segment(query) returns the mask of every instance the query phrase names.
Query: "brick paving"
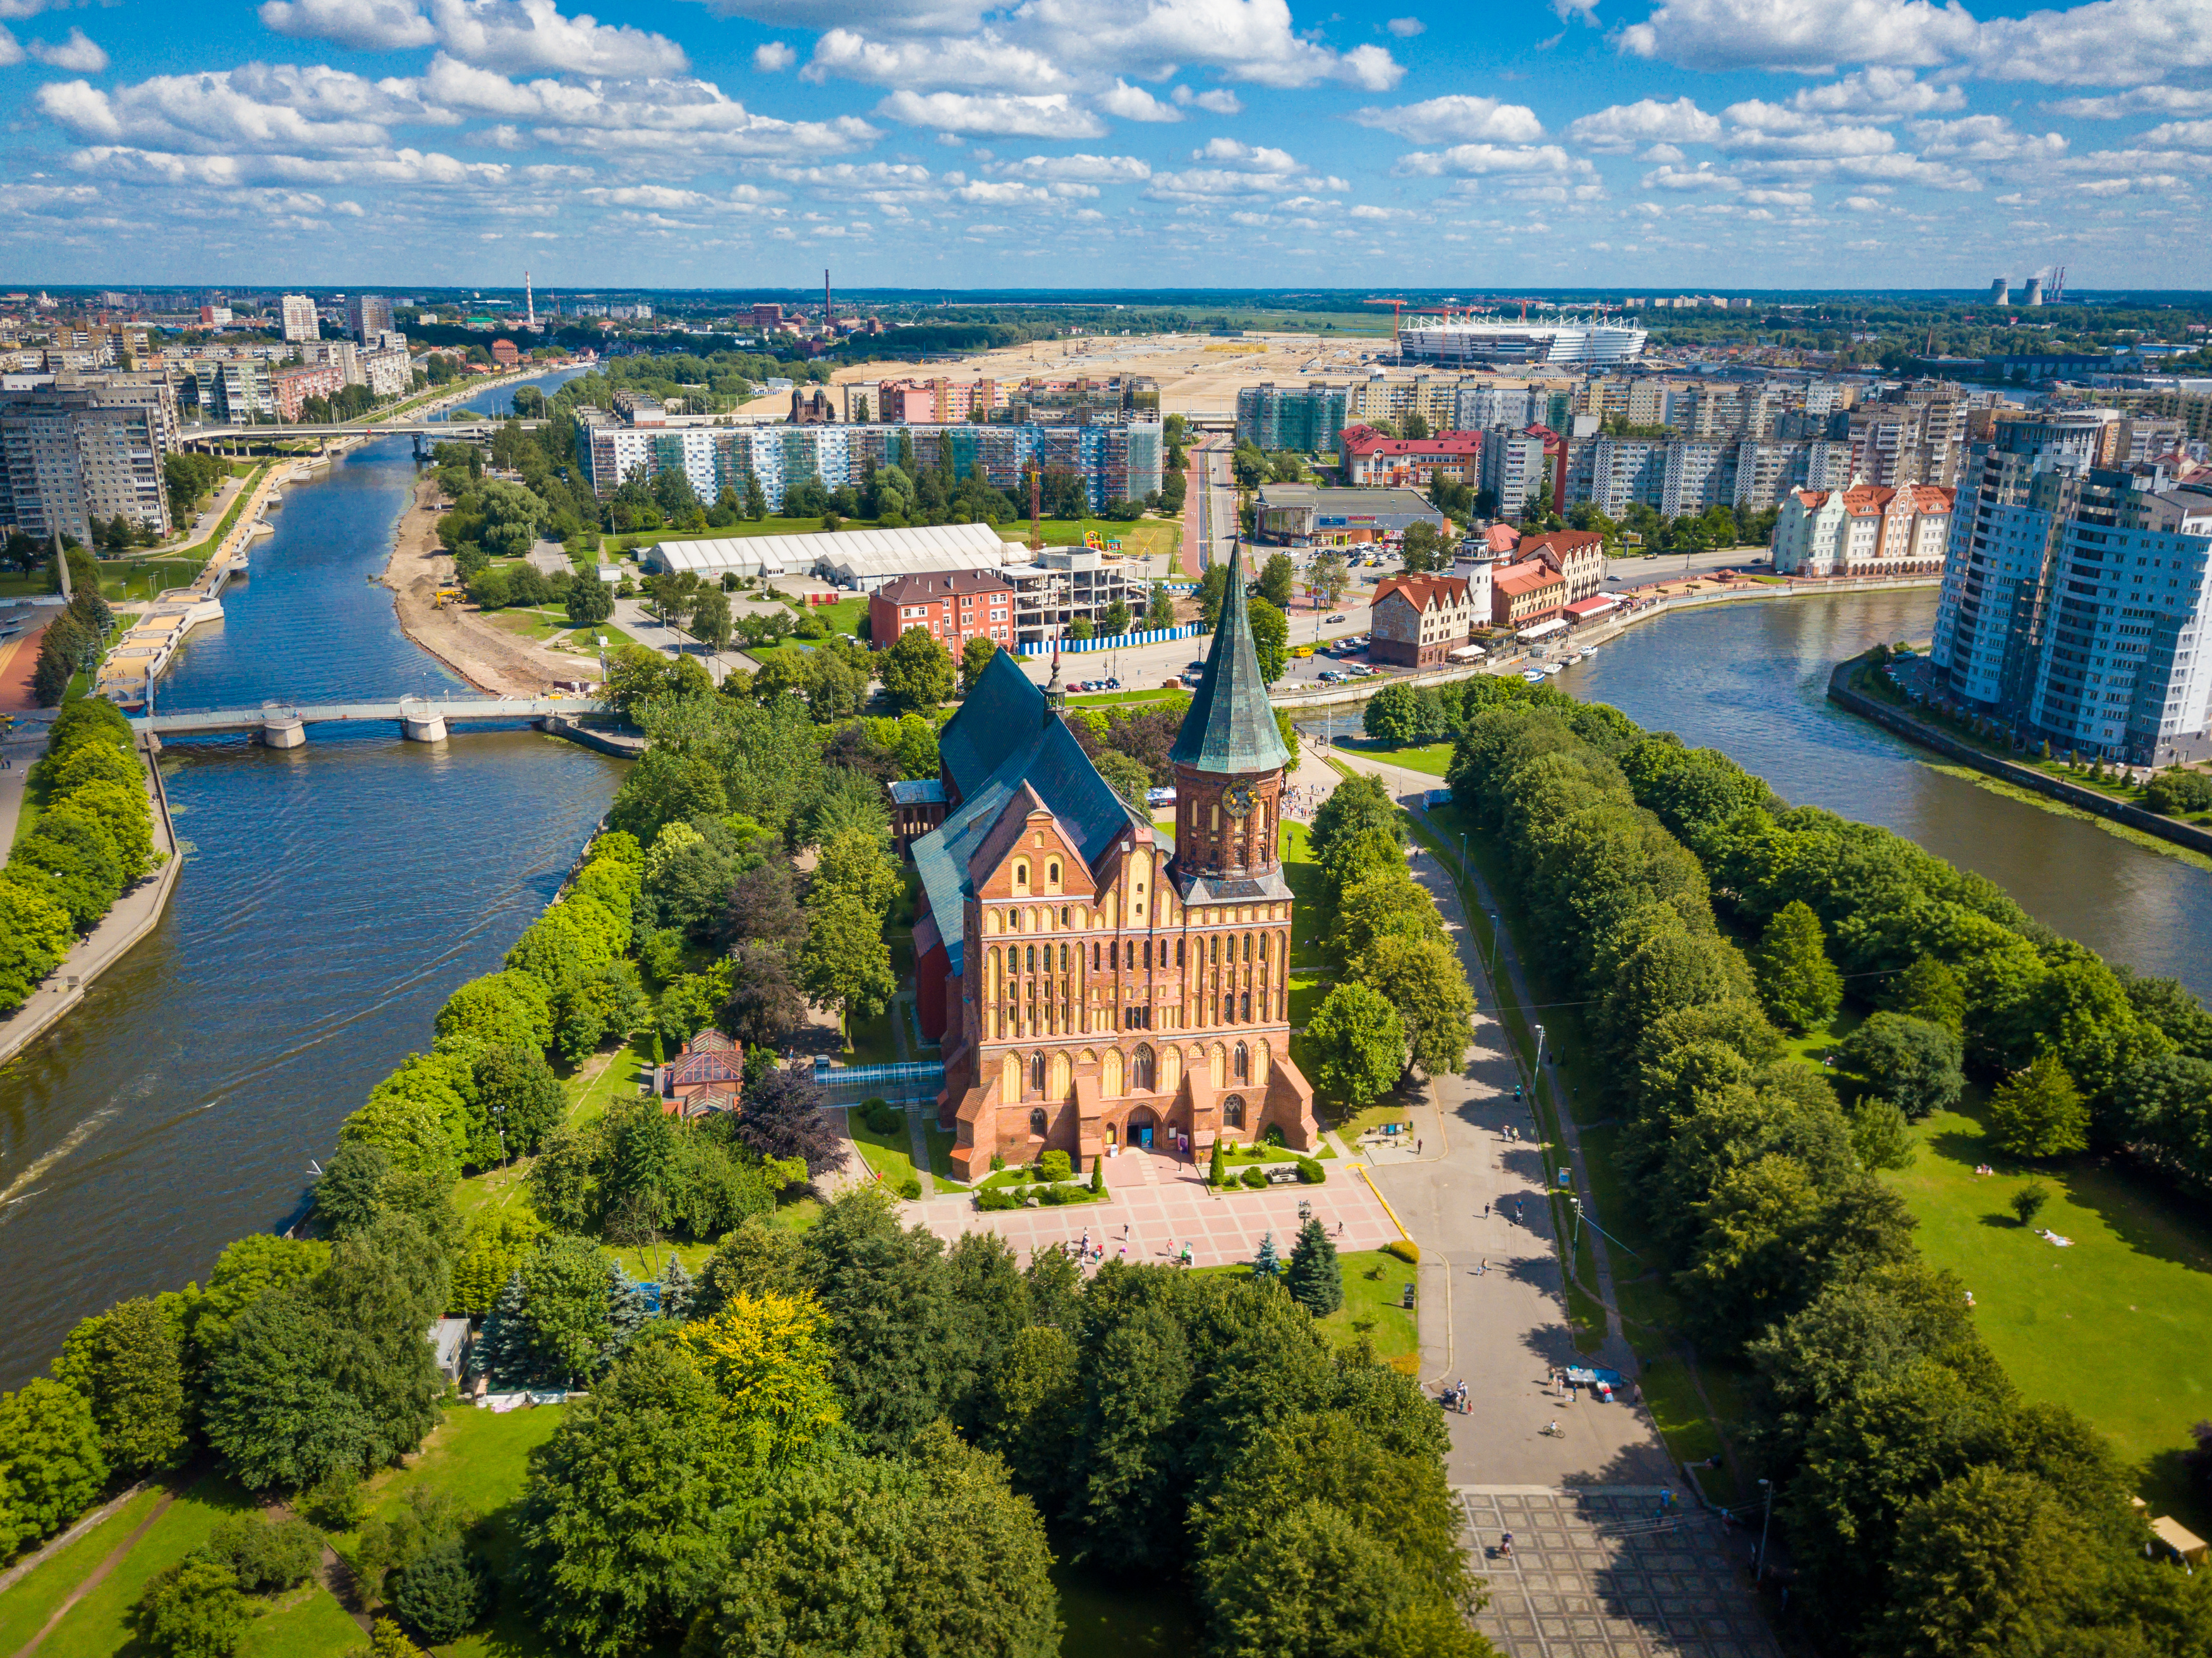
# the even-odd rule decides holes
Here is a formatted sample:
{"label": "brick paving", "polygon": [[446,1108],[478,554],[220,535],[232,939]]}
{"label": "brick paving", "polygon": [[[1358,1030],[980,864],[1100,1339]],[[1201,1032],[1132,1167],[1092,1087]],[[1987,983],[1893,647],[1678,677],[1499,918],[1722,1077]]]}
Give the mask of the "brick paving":
{"label": "brick paving", "polygon": [[1335,1239],[1340,1250],[1373,1250],[1402,1236],[1367,1183],[1340,1157],[1322,1163],[1328,1178],[1320,1186],[1295,1185],[1215,1196],[1205,1187],[1202,1169],[1131,1148],[1105,1162],[1108,1200],[1092,1204],[988,1212],[979,1211],[965,1193],[951,1193],[923,1203],[905,1205],[909,1218],[949,1241],[970,1230],[996,1230],[1024,1260],[1032,1251],[1056,1243],[1077,1243],[1087,1230],[1093,1244],[1104,1243],[1108,1258],[1142,1262],[1164,1261],[1188,1241],[1196,1267],[1252,1260],[1264,1233],[1273,1230],[1279,1253],[1286,1257],[1300,1224],[1298,1212],[1302,1200],[1332,1233],[1340,1222],[1344,1230]]}
{"label": "brick paving", "polygon": [[[1459,1488],[1475,1570],[1488,1583],[1489,1603],[1475,1618],[1476,1625],[1508,1658],[1779,1658],[1779,1652],[1752,1591],[1741,1533],[1725,1533],[1714,1515],[1679,1510],[1672,1524],[1657,1521],[1660,1486],[1603,1485],[1582,1488],[1469,1486]],[[1513,1535],[1513,1558],[1497,1558],[1500,1535]]]}

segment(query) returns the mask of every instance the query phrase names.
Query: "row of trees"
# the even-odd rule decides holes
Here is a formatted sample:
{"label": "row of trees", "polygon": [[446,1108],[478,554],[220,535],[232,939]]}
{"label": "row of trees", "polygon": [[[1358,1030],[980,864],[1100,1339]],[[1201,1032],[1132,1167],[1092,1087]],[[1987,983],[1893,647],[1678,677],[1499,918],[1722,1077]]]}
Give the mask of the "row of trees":
{"label": "row of trees", "polygon": [[114,621],[112,611],[101,595],[99,571],[91,555],[72,544],[64,546],[59,556],[69,563],[71,593],[67,607],[46,623],[33,673],[33,698],[42,707],[55,707],[64,701],[75,677],[94,668]]}
{"label": "row of trees", "polygon": [[[1620,1157],[1626,1187],[1651,1230],[1686,1321],[1710,1351],[1741,1355],[1757,1375],[1752,1441],[1800,1565],[1812,1615],[1849,1649],[1886,1657],[2057,1649],[2179,1654],[2201,1647],[2212,1626],[2206,1586],[2142,1559],[2143,1530],[2108,1446],[2063,1407],[2025,1405],[1972,1331],[1962,1284],[1918,1260],[1903,1204],[1874,1174],[1898,1138],[1894,1100],[1846,1108],[1820,1070],[1792,1057],[1769,1009],[1794,1023],[1814,1021],[1830,989],[1808,973],[1802,902],[1850,972],[1895,970],[1850,983],[1923,986],[1910,1017],[1935,1023],[1942,978],[1917,966],[1945,936],[1972,935],[2036,985],[2036,947],[1998,916],[2002,896],[1897,841],[1824,814],[1779,813],[1757,778],[1639,729],[1615,710],[1516,685],[1465,717],[1449,778],[1455,798],[1502,851],[1529,916],[1527,939],[1564,999],[1583,1001],[1590,1067],[1626,1121]],[[1722,927],[1716,896],[1729,913],[1765,921],[1757,969]],[[2086,952],[2052,938],[2045,975],[2078,969]],[[2045,1003],[2047,1037],[2067,1045],[2064,1015]],[[2014,1026],[1984,1018],[1984,1042]]]}
{"label": "row of trees", "polygon": [[0,1011],[20,1006],[80,937],[96,925],[122,893],[152,871],[167,854],[156,852],[144,778],[127,721],[111,703],[87,697],[68,706],[53,721],[46,753],[32,768],[26,783],[43,808],[0,870]]}
{"label": "row of trees", "polygon": [[1301,1038],[1304,1056],[1322,1095],[1351,1108],[1364,1108],[1416,1068],[1432,1077],[1457,1073],[1464,1057],[1474,1007],[1472,993],[1432,898],[1410,875],[1401,842],[1398,809],[1385,785],[1370,775],[1345,778],[1315,817],[1309,845],[1323,877],[1322,930],[1338,968],[1337,982],[1316,1011]]}

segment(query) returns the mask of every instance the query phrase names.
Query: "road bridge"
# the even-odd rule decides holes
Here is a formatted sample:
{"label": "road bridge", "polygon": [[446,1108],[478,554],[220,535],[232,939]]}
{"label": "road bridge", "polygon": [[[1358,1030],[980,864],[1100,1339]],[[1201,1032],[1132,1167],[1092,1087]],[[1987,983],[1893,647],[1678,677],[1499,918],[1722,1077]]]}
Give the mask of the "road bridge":
{"label": "road bridge", "polygon": [[555,696],[532,698],[432,698],[412,696],[386,701],[301,705],[270,701],[252,708],[160,713],[131,719],[133,729],[163,739],[244,732],[252,733],[267,747],[292,748],[305,745],[309,725],[394,722],[407,740],[434,743],[446,739],[451,728],[528,720],[549,730],[574,726],[584,717],[605,714],[603,705],[589,698]]}
{"label": "road bridge", "polygon": [[192,426],[180,428],[179,440],[187,443],[254,439],[270,440],[304,437],[386,436],[391,435],[434,436],[447,439],[478,439],[489,437],[503,426],[518,423],[524,430],[534,430],[548,423],[541,419],[515,421],[477,416],[466,420],[411,420],[337,423],[283,422],[270,424]]}

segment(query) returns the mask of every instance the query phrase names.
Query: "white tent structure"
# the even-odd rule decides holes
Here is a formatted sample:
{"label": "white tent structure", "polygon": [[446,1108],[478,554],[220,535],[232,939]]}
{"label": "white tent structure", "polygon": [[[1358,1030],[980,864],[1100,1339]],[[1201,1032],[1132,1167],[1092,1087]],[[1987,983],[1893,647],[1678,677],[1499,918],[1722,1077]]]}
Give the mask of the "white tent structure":
{"label": "white tent structure", "polygon": [[1004,541],[989,524],[969,524],[665,542],[641,555],[649,566],[675,572],[693,571],[706,579],[717,579],[726,572],[749,578],[813,574],[838,585],[867,592],[902,575],[996,568],[1024,556],[1021,548]]}

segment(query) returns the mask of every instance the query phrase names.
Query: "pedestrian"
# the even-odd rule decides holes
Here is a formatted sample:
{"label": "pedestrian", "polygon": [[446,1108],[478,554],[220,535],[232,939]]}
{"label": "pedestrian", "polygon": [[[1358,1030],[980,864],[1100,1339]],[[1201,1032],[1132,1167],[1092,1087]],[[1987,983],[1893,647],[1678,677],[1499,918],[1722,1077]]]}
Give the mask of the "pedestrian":
{"label": "pedestrian", "polygon": [[1510,1532],[1503,1533],[1499,1548],[1500,1558],[1509,1559],[1512,1558],[1513,1540]]}
{"label": "pedestrian", "polygon": [[1486,1201],[1484,1206],[1483,1217],[1486,1220],[1490,1218],[1492,1211],[1492,1204]]}
{"label": "pedestrian", "polygon": [[1478,1276],[1486,1274],[1487,1266],[1487,1260],[1486,1257],[1481,1259],[1478,1270]]}
{"label": "pedestrian", "polygon": [[1417,1157],[1421,1154],[1424,1142],[1417,1138],[1415,1144],[1415,1149]]}

